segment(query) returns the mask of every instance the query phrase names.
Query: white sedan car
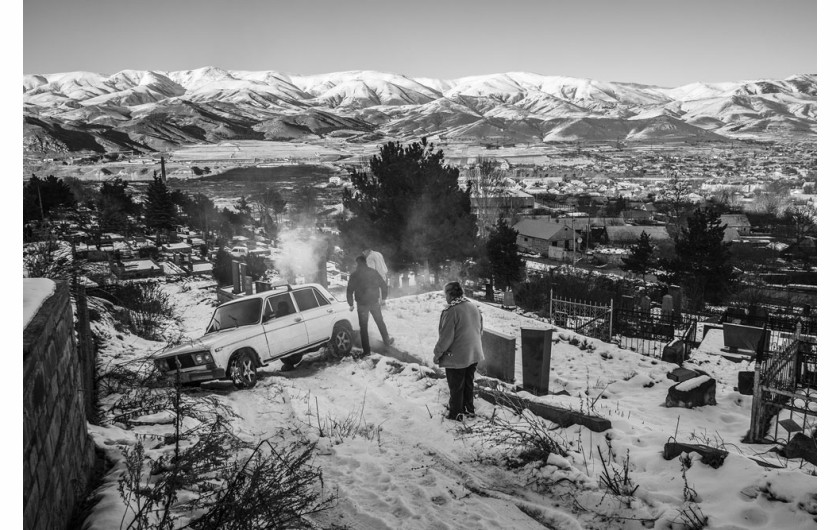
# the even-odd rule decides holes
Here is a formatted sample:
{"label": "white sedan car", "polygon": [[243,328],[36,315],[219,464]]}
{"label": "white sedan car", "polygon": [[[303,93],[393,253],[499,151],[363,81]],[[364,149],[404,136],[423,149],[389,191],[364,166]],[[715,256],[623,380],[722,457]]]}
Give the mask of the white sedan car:
{"label": "white sedan car", "polygon": [[204,381],[229,378],[239,388],[253,387],[256,383],[256,369],[278,359],[287,367],[294,367],[306,353],[331,345],[341,356],[351,352],[353,335],[352,314],[347,303],[339,301],[319,284],[306,284],[293,286],[287,285],[267,291],[233,300],[217,307],[203,336],[196,340],[163,351],[154,356],[157,368],[168,375],[180,374],[180,381],[187,385],[196,385]]}

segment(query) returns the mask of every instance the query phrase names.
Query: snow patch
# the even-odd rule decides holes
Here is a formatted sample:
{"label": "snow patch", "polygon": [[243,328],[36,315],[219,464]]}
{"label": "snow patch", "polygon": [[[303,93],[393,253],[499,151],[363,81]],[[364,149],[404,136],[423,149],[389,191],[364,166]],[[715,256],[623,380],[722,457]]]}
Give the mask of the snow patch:
{"label": "snow patch", "polygon": [[53,280],[45,278],[23,278],[23,328],[25,329],[42,305],[44,301],[54,293],[56,284]]}

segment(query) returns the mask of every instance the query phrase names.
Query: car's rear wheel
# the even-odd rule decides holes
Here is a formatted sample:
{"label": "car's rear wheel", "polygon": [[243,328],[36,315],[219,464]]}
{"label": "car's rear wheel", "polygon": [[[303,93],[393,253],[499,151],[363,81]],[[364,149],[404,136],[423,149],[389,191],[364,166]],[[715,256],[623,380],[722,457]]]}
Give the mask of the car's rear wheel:
{"label": "car's rear wheel", "polygon": [[334,328],[331,340],[331,344],[336,353],[341,356],[348,355],[352,349],[352,329],[345,324],[337,324]]}
{"label": "car's rear wheel", "polygon": [[253,353],[249,351],[240,351],[235,354],[230,362],[230,377],[232,381],[237,388],[251,388],[255,386],[257,379],[257,365],[255,357]]}

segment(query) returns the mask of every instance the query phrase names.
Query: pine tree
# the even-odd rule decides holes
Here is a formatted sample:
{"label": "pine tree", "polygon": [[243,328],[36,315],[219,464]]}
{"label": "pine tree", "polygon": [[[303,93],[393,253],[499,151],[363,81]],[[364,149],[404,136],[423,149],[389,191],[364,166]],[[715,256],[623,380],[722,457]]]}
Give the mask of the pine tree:
{"label": "pine tree", "polygon": [[391,141],[381,147],[379,155],[371,158],[369,172],[352,172],[351,179],[355,191],[345,190],[343,204],[351,216],[339,224],[345,248],[352,251],[370,247],[379,250],[390,260],[394,270],[401,270],[412,265],[428,261],[434,271],[448,259],[462,259],[475,253],[476,217],[471,213],[469,190],[465,191],[458,186],[458,169],[443,164],[443,153],[424,139],[406,146]]}
{"label": "pine tree", "polygon": [[648,272],[654,264],[654,260],[653,255],[654,249],[651,243],[649,234],[644,230],[641,234],[637,243],[631,247],[630,255],[626,258],[622,258],[623,264],[621,268],[626,271],[638,274],[643,278]]}
{"label": "pine tree", "polygon": [[220,286],[228,285],[232,285],[233,282],[231,264],[232,260],[232,256],[220,246],[216,254],[212,270],[212,274]]}
{"label": "pine tree", "polygon": [[496,224],[491,228],[486,245],[487,254],[493,275],[504,289],[510,287],[521,279],[524,269],[524,262],[518,253],[517,238],[518,232],[507,224],[505,219],[499,218]]}
{"label": "pine tree", "polygon": [[152,182],[148,187],[145,200],[145,209],[146,227],[156,232],[159,240],[161,232],[174,229],[177,211],[169,190],[162,178],[155,175]]}
{"label": "pine tree", "polygon": [[675,258],[664,263],[666,273],[660,278],[667,281],[681,284],[694,302],[699,305],[705,300],[714,304],[720,303],[728,292],[736,277],[731,260],[730,243],[723,242],[725,226],[721,226],[719,213],[711,209],[698,209],[687,219],[687,226],[682,228],[675,241]]}

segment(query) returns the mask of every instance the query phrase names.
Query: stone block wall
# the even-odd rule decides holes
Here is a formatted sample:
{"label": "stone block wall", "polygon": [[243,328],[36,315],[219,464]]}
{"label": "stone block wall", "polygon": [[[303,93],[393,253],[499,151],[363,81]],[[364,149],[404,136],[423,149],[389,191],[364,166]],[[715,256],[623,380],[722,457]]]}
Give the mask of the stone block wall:
{"label": "stone block wall", "polygon": [[82,384],[81,365],[77,351],[69,289],[66,282],[56,282],[55,292],[47,298],[23,332],[23,504],[25,529],[49,530],[65,528],[76,504],[86,493],[95,458],[93,444],[88,434],[85,407],[86,395]]}

